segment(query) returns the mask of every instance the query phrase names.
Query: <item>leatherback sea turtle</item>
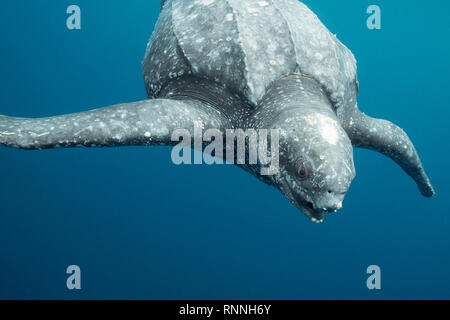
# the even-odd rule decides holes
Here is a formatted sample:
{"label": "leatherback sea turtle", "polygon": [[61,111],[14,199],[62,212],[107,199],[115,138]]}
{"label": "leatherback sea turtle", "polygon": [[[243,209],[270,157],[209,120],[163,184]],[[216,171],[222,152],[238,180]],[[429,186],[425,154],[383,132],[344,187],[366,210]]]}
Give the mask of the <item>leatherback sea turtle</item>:
{"label": "leatherback sea turtle", "polygon": [[172,145],[171,134],[176,128],[185,128],[192,131],[195,123],[201,122],[204,129],[259,128],[279,130],[279,170],[275,176],[262,176],[257,169],[258,165],[242,166],[261,180],[278,188],[300,209],[314,221],[322,221],[326,213],[340,209],[345,195],[355,175],[352,146],[373,149],[393,159],[413,178],[424,196],[431,197],[434,192],[413,145],[403,130],[388,121],[371,118],[360,112],[357,105],[358,83],[355,57],[319,20],[315,14],[296,0],[162,0],[162,9],[143,61],[143,72],[149,100],[119,105],[81,113],[38,119],[28,119],[0,116],[0,145],[27,149],[85,146]]}

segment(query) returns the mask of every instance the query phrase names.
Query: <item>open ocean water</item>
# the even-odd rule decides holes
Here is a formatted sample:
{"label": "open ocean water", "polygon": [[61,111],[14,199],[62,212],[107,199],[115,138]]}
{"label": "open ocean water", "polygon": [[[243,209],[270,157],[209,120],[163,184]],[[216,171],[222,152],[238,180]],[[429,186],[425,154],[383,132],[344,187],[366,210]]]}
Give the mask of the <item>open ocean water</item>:
{"label": "open ocean water", "polygon": [[[433,199],[423,198],[412,180],[392,161],[375,152],[355,149],[355,163],[357,174],[340,214],[329,214],[323,224],[313,224],[277,190],[264,184],[235,166],[175,166],[171,161],[169,147],[134,147],[95,149],[64,149],[28,152],[0,147],[0,299],[378,299],[449,299],[450,295],[449,129],[450,125],[449,86],[450,65],[449,22],[450,3],[442,0],[421,1],[399,0],[344,1],[304,0],[322,21],[357,57],[360,86],[359,107],[369,115],[390,120],[404,128],[414,143],[437,193]],[[160,2],[155,0],[40,0],[2,0],[0,4],[1,70],[0,114],[24,117],[39,117],[74,112],[146,98],[141,69],[141,60],[158,15]],[[73,3],[82,11],[82,30],[68,30],[66,26],[66,8]],[[66,286],[68,265],[80,265],[82,289],[70,291]],[[366,25],[368,7],[373,4],[381,8],[382,30],[369,30]],[[381,269],[381,290],[368,290],[366,268],[377,264]]]}

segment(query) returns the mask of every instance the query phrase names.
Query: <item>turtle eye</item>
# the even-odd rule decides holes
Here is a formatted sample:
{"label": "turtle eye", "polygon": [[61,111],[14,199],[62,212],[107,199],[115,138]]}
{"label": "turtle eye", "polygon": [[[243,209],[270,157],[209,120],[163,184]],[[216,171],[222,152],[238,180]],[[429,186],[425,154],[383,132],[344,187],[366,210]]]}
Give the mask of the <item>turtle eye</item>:
{"label": "turtle eye", "polygon": [[298,167],[297,172],[298,176],[300,180],[305,180],[308,176],[308,170],[307,170],[304,162],[301,162]]}

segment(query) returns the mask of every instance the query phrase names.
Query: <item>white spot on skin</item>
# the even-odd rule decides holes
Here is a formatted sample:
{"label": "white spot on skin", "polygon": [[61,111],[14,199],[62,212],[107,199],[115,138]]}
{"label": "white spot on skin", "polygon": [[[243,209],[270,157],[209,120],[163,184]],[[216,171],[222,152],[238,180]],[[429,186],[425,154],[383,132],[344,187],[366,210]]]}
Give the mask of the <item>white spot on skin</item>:
{"label": "white spot on skin", "polygon": [[234,15],[232,13],[228,13],[230,14],[227,14],[225,18],[227,22],[228,21],[233,21]]}
{"label": "white spot on skin", "polygon": [[215,2],[213,1],[215,0],[202,0],[198,2],[201,4],[207,6]]}
{"label": "white spot on skin", "polygon": [[148,138],[152,137],[151,136],[151,133],[149,132],[145,132],[144,136]]}
{"label": "white spot on skin", "polygon": [[258,2],[259,6],[264,7],[269,5],[269,3],[265,1],[260,1]]}
{"label": "white spot on skin", "polygon": [[339,135],[336,126],[332,123],[333,119],[331,119],[327,117],[319,116],[320,123],[319,123],[318,127],[322,136],[329,144],[336,145],[337,141],[338,141]]}

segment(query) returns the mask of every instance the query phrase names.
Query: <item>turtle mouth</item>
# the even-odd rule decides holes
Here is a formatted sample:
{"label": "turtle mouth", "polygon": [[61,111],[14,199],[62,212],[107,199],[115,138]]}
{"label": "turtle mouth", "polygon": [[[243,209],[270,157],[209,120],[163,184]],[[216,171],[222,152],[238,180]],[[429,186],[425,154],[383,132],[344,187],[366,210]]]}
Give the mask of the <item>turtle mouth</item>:
{"label": "turtle mouth", "polygon": [[313,222],[318,223],[322,223],[328,211],[325,209],[321,209],[315,208],[312,202],[308,201],[306,201],[297,196],[294,196],[294,200],[292,200],[288,197],[294,205],[298,208],[309,217],[312,221]]}
{"label": "turtle mouth", "polygon": [[286,196],[290,201],[292,203],[306,215],[310,218],[312,222],[318,223],[322,223],[325,217],[329,210],[315,207],[313,203],[309,201],[304,199],[292,190],[286,182],[285,182],[281,188],[281,190]]}

